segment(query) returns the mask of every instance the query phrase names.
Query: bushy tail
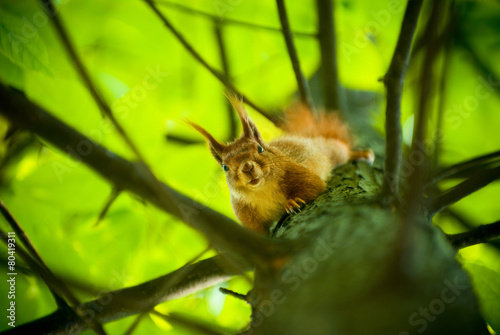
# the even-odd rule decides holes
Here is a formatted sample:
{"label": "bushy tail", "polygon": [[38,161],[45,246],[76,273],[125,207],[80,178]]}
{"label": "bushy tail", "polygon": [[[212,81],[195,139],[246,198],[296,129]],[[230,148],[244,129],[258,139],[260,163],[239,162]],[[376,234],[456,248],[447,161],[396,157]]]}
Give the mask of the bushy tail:
{"label": "bushy tail", "polygon": [[285,112],[285,120],[283,129],[290,134],[305,137],[319,137],[335,139],[340,141],[348,145],[348,147],[352,147],[353,141],[349,128],[346,123],[342,120],[338,114],[333,112],[327,113],[323,112],[316,116],[313,113],[309,108],[302,104],[298,104],[288,108]]}

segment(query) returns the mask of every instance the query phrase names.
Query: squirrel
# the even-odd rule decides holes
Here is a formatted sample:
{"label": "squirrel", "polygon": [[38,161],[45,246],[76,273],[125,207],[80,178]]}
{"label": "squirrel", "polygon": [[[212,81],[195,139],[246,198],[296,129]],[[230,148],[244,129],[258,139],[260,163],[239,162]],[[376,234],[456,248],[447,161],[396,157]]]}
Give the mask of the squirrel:
{"label": "squirrel", "polygon": [[374,157],[373,150],[351,151],[352,137],[346,124],[334,113],[323,113],[316,117],[305,105],[297,105],[285,113],[285,120],[282,127],[285,131],[285,136],[268,143],[264,142],[260,133],[256,126],[246,113],[242,100],[235,95],[228,94],[227,96],[238,115],[242,125],[242,136],[229,144],[220,143],[206,130],[197,124],[186,120],[195,130],[205,137],[212,155],[225,172],[234,213],[244,226],[260,233],[268,234],[272,223],[280,219],[285,213],[294,214],[302,207],[313,200],[326,189],[326,183],[330,178],[332,169],[353,160],[365,160],[373,164]]}

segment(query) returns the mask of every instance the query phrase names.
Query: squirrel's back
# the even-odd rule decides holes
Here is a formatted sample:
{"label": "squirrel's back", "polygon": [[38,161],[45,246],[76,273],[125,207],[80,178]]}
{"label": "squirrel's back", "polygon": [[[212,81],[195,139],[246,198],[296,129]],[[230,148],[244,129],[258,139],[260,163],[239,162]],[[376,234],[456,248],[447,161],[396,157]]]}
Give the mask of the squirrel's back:
{"label": "squirrel's back", "polygon": [[329,177],[332,169],[349,161],[351,154],[351,150],[352,138],[347,124],[341,120],[340,116],[336,113],[321,113],[316,116],[305,106],[300,104],[286,110],[285,117],[285,121],[282,128],[287,132],[285,136],[270,143],[270,146],[274,147],[297,162],[307,167],[317,174],[322,179],[326,181]]}

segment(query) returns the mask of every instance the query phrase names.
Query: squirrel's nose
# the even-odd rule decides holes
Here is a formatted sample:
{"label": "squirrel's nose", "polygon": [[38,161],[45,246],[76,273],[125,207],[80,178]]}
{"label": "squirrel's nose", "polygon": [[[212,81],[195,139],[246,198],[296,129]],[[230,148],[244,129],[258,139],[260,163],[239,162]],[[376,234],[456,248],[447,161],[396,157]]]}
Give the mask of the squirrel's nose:
{"label": "squirrel's nose", "polygon": [[247,162],[244,163],[241,168],[242,172],[248,173],[248,172],[252,171],[254,167],[253,163],[247,161]]}

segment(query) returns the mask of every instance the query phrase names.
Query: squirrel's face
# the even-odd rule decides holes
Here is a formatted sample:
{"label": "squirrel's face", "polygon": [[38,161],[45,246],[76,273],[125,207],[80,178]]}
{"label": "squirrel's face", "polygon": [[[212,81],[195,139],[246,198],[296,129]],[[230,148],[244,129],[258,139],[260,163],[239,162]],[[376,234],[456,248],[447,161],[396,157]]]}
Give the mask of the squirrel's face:
{"label": "squirrel's face", "polygon": [[233,194],[244,194],[255,190],[262,186],[267,182],[271,180],[276,172],[274,168],[275,162],[273,157],[276,157],[272,150],[266,147],[261,135],[256,126],[246,113],[242,101],[234,94],[230,93],[226,95],[237,112],[242,126],[242,134],[240,138],[229,144],[224,144],[218,141],[206,130],[197,124],[187,121],[187,122],[206,138],[210,151],[215,159],[226,173],[228,186]]}
{"label": "squirrel's face", "polygon": [[228,186],[234,191],[239,192],[252,191],[262,186],[268,179],[272,172],[273,161],[269,153],[264,146],[255,141],[243,139],[240,139],[228,145],[223,152],[221,165],[226,174]]}

